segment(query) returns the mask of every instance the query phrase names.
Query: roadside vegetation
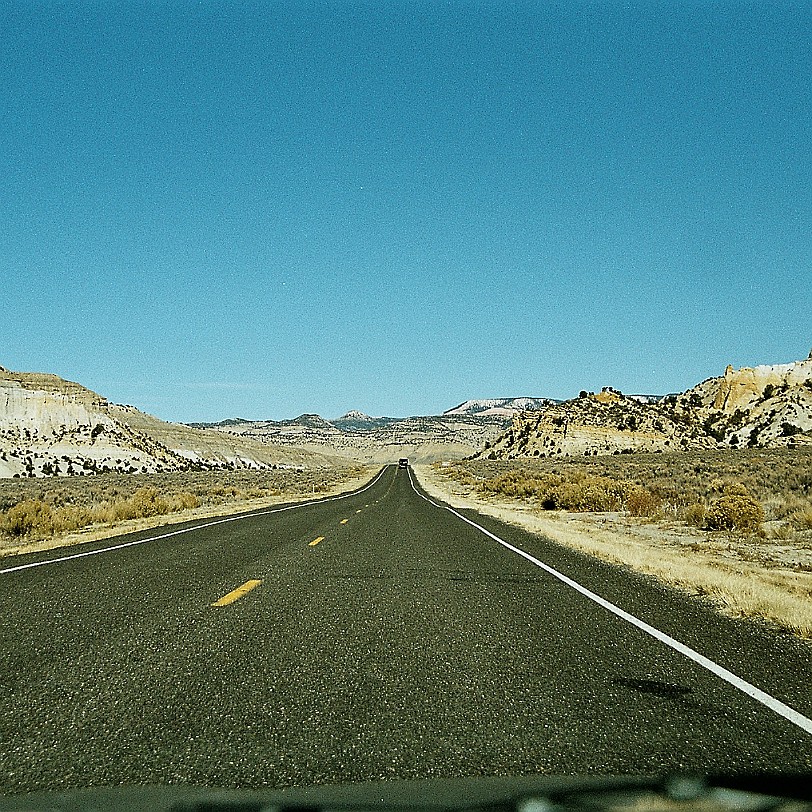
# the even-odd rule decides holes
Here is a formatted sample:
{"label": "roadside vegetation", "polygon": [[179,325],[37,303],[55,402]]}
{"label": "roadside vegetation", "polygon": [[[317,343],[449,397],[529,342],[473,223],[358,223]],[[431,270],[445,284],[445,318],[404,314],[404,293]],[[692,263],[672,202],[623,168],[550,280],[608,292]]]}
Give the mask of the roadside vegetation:
{"label": "roadside vegetation", "polygon": [[102,535],[112,535],[111,530],[134,520],[156,520],[176,515],[178,520],[197,514],[212,515],[234,511],[253,505],[300,499],[325,493],[362,477],[368,472],[364,467],[348,465],[344,468],[321,470],[280,469],[269,471],[201,472],[176,472],[156,474],[103,474],[92,477],[71,477],[17,480],[0,480],[0,556],[18,552],[37,541],[54,540],[79,531],[94,529],[105,531]]}
{"label": "roadside vegetation", "polygon": [[445,474],[483,494],[524,500],[544,510],[562,510],[576,512],[621,512],[655,521],[679,522],[710,531],[723,531],[785,540],[797,535],[801,541],[812,531],[812,449],[774,449],[770,450],[712,451],[663,454],[642,454],[557,460],[465,461],[444,469]]}
{"label": "roadside vegetation", "polygon": [[812,448],[750,449],[558,459],[472,460],[439,465],[425,471],[426,483],[439,489],[438,496],[461,502],[585,552],[655,576],[690,593],[711,599],[721,610],[737,616],[761,618],[812,639]]}

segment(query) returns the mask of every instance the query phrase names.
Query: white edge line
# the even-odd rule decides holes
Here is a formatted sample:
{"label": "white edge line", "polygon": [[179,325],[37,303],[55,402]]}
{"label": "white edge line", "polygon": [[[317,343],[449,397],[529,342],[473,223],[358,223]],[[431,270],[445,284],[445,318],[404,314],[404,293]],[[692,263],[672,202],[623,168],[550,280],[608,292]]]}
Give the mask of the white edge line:
{"label": "white edge line", "polygon": [[233,516],[173,531],[159,535],[102,548],[63,556],[56,558],[0,569],[0,575],[36,567],[44,566],[84,557],[118,550],[167,538],[226,523],[310,506],[330,501],[341,499],[360,494],[373,486],[385,473],[385,466],[372,481],[359,490],[320,499],[297,503],[284,507]]}
{"label": "white edge line", "polygon": [[483,527],[477,524],[449,506],[438,504],[418,491],[409,471],[411,485],[417,494],[437,508],[447,510],[501,545],[535,565],[612,613],[685,656],[803,730],[812,736],[812,720],[686,645],[655,628],[583,586],[572,579],[524,551],[505,541]]}

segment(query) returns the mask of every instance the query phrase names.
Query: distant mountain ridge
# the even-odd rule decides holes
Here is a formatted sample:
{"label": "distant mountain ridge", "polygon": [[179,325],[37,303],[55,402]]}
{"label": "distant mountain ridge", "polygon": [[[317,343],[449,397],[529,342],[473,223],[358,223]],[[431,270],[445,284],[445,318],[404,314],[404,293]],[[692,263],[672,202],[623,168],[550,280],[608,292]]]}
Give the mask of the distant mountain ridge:
{"label": "distant mountain ridge", "polygon": [[283,421],[264,420],[227,425],[215,424],[217,430],[244,436],[270,445],[294,447],[342,456],[371,463],[385,463],[404,457],[416,462],[430,462],[438,459],[463,457],[474,453],[487,442],[494,439],[505,427],[507,419],[502,416],[451,415],[445,416],[421,416],[402,418],[378,417],[372,418],[361,413],[351,412],[330,422],[313,415],[303,415],[295,419]]}
{"label": "distant mountain ridge", "polygon": [[515,398],[500,398],[472,400],[468,400],[444,412],[443,415],[472,415],[491,416],[496,415],[509,417],[522,411],[537,410],[560,401],[548,398],[528,397],[517,397]]}
{"label": "distant mountain ridge", "polygon": [[293,446],[337,454],[373,463],[381,463],[404,457],[421,463],[446,458],[458,458],[472,454],[499,435],[511,417],[524,408],[538,408],[541,404],[555,402],[549,399],[524,397],[468,401],[440,415],[413,416],[404,418],[390,417],[372,417],[358,410],[351,410],[337,419],[325,420],[317,415],[306,414],[290,420],[224,421],[214,424],[200,424],[196,425],[251,437],[265,443]]}
{"label": "distant mountain ridge", "polygon": [[518,397],[471,400],[466,401],[437,415],[420,415],[407,418],[401,417],[381,416],[373,417],[359,410],[352,409],[340,417],[332,419],[326,419],[317,414],[305,413],[294,418],[278,420],[272,419],[250,420],[239,418],[232,418],[216,422],[194,422],[186,425],[198,428],[227,428],[259,424],[281,426],[305,425],[338,428],[342,430],[364,430],[377,428],[408,419],[414,419],[418,417],[433,418],[452,416],[474,416],[508,418],[522,411],[540,409],[549,404],[561,402],[555,399],[547,398]]}
{"label": "distant mountain ridge", "polygon": [[344,431],[366,431],[385,427],[393,423],[397,422],[398,418],[384,417],[372,417],[358,410],[351,410],[339,418],[329,421],[332,426]]}

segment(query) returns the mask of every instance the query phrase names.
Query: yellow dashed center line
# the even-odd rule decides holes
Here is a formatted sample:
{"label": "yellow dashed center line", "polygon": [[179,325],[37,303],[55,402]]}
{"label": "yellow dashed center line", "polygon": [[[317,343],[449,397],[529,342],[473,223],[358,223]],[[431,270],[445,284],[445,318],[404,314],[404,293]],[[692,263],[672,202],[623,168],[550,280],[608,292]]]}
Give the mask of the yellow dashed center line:
{"label": "yellow dashed center line", "polygon": [[310,542],[308,546],[315,546],[325,539],[325,537],[321,536],[317,537],[317,538]]}
{"label": "yellow dashed center line", "polygon": [[211,606],[218,607],[229,605],[245,595],[252,590],[261,584],[262,580],[253,579],[246,582],[241,586],[225,595],[215,602],[211,604]]}

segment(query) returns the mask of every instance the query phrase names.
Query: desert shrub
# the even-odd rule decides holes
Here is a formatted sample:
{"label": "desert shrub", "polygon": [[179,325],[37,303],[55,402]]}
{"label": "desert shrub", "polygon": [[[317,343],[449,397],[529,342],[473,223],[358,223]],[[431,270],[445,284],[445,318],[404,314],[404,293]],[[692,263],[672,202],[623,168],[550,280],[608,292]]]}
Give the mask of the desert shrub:
{"label": "desert shrub", "polygon": [[693,496],[688,488],[683,485],[675,485],[670,483],[664,484],[655,483],[645,486],[659,501],[675,508],[682,507],[694,501]]}
{"label": "desert shrub", "polygon": [[[115,522],[138,518],[142,518],[163,515],[179,508],[173,507],[173,502],[177,497],[177,495],[165,497],[154,487],[144,487],[138,489],[129,498],[117,499],[109,504],[108,511],[109,521]],[[192,499],[197,499],[193,495],[189,494]]]}
{"label": "desert shrub", "polygon": [[195,494],[185,491],[163,495],[156,487],[145,487],[137,490],[129,499],[115,503],[113,507],[118,513],[118,518],[144,518],[163,515],[196,507],[200,505],[200,500]]}
{"label": "desert shrub", "polygon": [[555,489],[562,484],[563,478],[554,474],[531,475],[523,469],[515,471],[510,471],[482,482],[479,487],[482,492],[514,498],[534,498],[545,501]]}
{"label": "desert shrub", "polygon": [[804,530],[803,519],[789,517],[812,510],[812,448],[797,447],[793,449],[737,449],[694,451],[657,455],[640,453],[636,455],[505,461],[476,460],[458,464],[447,470],[454,478],[482,489],[483,484],[515,473],[521,469],[523,480],[534,479],[534,498],[542,508],[563,509],[561,494],[548,477],[555,475],[560,483],[582,481],[584,477],[604,477],[645,487],[661,498],[662,510],[693,526],[703,527],[708,504],[724,495],[750,495],[761,503],[770,519],[784,519],[798,530]]}
{"label": "desert shrub", "polygon": [[791,522],[793,514],[803,513],[806,509],[812,509],[812,507],[807,500],[791,494],[779,499],[772,498],[768,502],[768,514],[769,518],[778,519],[789,519]]}
{"label": "desert shrub", "polygon": [[446,476],[449,476],[459,483],[464,486],[477,486],[480,480],[465,469],[457,465],[443,470],[438,463],[434,464],[435,469]]}
{"label": "desert shrub", "polygon": [[[165,505],[167,512],[178,512],[183,510],[197,508],[200,504],[200,500],[195,494],[185,491],[173,494],[164,499]],[[261,493],[259,495],[265,495]]]}
{"label": "desert shrub", "polygon": [[687,524],[697,527],[703,527],[705,523],[707,509],[704,504],[697,502],[686,506],[680,512],[680,518]]}
{"label": "desert shrub", "polygon": [[132,506],[134,518],[147,517],[157,515],[162,515],[169,512],[169,505],[167,501],[155,487],[147,487],[137,490],[129,500]]}
{"label": "desert shrub", "polygon": [[730,481],[725,483],[723,490],[724,494],[728,496],[752,496],[749,490],[743,483],[735,481]]}
{"label": "desert shrub", "polygon": [[234,485],[218,485],[209,489],[209,494],[216,497],[220,497],[229,500],[244,499],[244,494],[243,489]]}
{"label": "desert shrub", "polygon": [[646,517],[655,516],[659,511],[661,507],[661,501],[659,497],[651,491],[643,487],[638,486],[631,488],[626,496],[626,509],[631,516]]}
{"label": "desert shrub", "polygon": [[769,531],[768,537],[772,539],[781,540],[787,540],[793,537],[793,530],[791,526],[787,524],[780,524]]}
{"label": "desert shrub", "polygon": [[523,470],[509,471],[480,483],[480,490],[485,493],[519,499],[536,499],[545,510],[566,510],[576,512],[603,512],[623,509],[627,494],[635,487],[631,483],[606,477],[592,476],[581,470],[568,471],[566,476],[553,473],[532,474]]}
{"label": "desert shrub", "polygon": [[573,483],[563,486],[561,497],[562,507],[568,510],[582,512],[604,512],[618,510],[622,507],[622,502],[618,495],[613,488],[605,483],[597,481],[588,481],[579,483]]}
{"label": "desert shrub", "polygon": [[578,511],[601,512],[622,510],[628,491],[635,486],[630,483],[605,477],[595,477],[587,476],[568,487],[565,486],[562,496],[563,507],[569,510]]}
{"label": "desert shrub", "polygon": [[93,523],[96,519],[95,513],[91,510],[82,507],[71,505],[64,505],[52,510],[53,524],[52,533],[57,533],[72,532]]}
{"label": "desert shrub", "polygon": [[726,495],[742,495],[740,496],[750,495],[750,491],[743,483],[729,479],[716,477],[709,484],[709,490],[713,493],[718,493]]}
{"label": "desert shrub", "polygon": [[113,503],[99,510],[99,516],[101,521],[109,523],[113,523],[127,520],[136,517],[130,500],[121,500]]}
{"label": "desert shrub", "polygon": [[36,499],[32,500],[26,500],[10,508],[2,518],[0,526],[5,533],[14,537],[19,537],[29,535],[46,536],[53,532],[53,520],[51,506],[42,500]]}
{"label": "desert shrub", "polygon": [[800,530],[812,530],[812,507],[804,510],[798,510],[790,516],[790,521],[794,527]]}
{"label": "desert shrub", "polygon": [[0,480],[0,539],[13,537],[46,538],[56,534],[75,531],[93,524],[112,524],[127,519],[158,516],[204,505],[221,505],[249,497],[320,492],[334,483],[370,471],[368,467],[348,466],[321,471],[281,468],[268,471],[197,471],[132,474],[112,473],[90,477],[72,477]]}
{"label": "desert shrub", "polygon": [[751,496],[744,494],[726,493],[713,503],[708,510],[706,517],[706,525],[709,529],[718,530],[727,530],[745,532],[758,532],[764,519],[764,511],[760,503]]}
{"label": "desert shrub", "polygon": [[788,422],[782,422],[781,427],[781,435],[784,436],[790,437],[803,432],[802,428]]}

